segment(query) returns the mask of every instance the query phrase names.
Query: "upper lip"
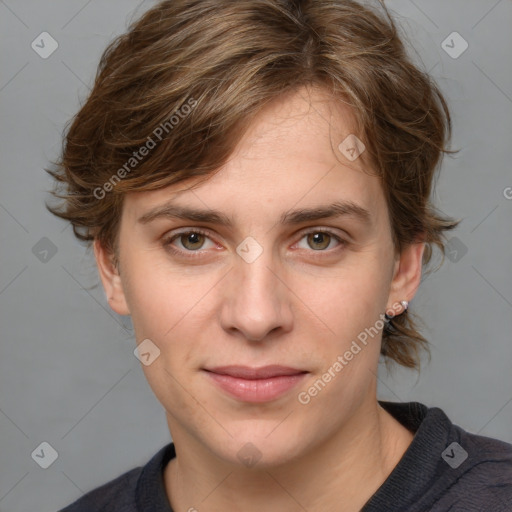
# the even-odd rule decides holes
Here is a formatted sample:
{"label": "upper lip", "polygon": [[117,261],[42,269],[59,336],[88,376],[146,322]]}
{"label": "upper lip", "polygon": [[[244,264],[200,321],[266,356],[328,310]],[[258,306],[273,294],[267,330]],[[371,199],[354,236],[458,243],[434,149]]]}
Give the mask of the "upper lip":
{"label": "upper lip", "polygon": [[307,371],[280,365],[271,365],[260,367],[237,366],[233,365],[231,366],[226,366],[210,368],[204,368],[208,371],[218,374],[228,375],[234,377],[248,379],[261,379],[279,376],[294,375],[304,373]]}

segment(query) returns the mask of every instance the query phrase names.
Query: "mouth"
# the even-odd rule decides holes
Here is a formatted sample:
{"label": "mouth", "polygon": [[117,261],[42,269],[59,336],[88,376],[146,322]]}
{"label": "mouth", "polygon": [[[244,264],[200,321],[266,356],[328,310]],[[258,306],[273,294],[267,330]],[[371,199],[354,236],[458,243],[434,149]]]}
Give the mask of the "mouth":
{"label": "mouth", "polygon": [[203,370],[210,379],[222,390],[229,395],[241,401],[256,403],[262,403],[277,399],[285,394],[301,382],[309,372],[305,370],[277,365],[272,365],[256,368],[244,366],[227,366],[211,368]]}

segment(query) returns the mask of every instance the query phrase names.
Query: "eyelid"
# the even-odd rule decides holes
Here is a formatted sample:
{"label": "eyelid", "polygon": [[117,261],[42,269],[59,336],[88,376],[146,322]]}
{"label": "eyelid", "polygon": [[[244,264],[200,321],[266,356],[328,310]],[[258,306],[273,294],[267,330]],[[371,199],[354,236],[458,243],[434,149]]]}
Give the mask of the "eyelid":
{"label": "eyelid", "polygon": [[[211,239],[211,234],[212,234],[209,230],[197,227],[192,227],[188,228],[179,228],[179,230],[174,230],[163,235],[162,238],[164,245],[171,245],[174,240],[178,238],[183,234],[194,233],[200,234]],[[185,251],[181,249],[174,249],[181,253],[187,253],[191,254],[204,252],[204,250],[200,249],[196,251]],[[210,240],[213,242],[215,240]]]}
{"label": "eyelid", "polygon": [[298,240],[292,245],[297,245],[306,235],[318,233],[323,233],[328,235],[334,239],[338,242],[338,246],[334,248],[327,250],[320,250],[316,251],[312,249],[308,250],[313,254],[313,257],[320,257],[324,254],[331,254],[335,252],[349,243],[346,236],[340,235],[334,228],[320,227],[313,227],[300,231],[297,235]]}
{"label": "eyelid", "polygon": [[339,228],[329,227],[317,227],[313,226],[311,227],[305,228],[296,234],[301,237],[307,234],[320,232],[321,233],[326,233],[339,238],[349,238],[349,234]]}

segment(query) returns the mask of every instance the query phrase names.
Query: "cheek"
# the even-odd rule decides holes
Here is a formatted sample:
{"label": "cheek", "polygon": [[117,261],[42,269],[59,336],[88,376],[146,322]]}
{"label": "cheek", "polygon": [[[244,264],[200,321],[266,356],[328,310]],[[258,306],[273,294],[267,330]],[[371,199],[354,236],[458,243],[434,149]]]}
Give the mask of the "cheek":
{"label": "cheek", "polygon": [[127,279],[123,283],[125,294],[132,316],[133,325],[138,339],[142,336],[163,340],[171,334],[174,328],[201,305],[201,299],[215,284],[213,277],[207,274],[191,276],[155,260],[149,255],[134,253],[125,263]]}
{"label": "cheek", "polygon": [[[318,318],[311,318],[311,312],[305,311],[300,320],[303,324],[309,338],[317,337],[314,350],[318,356],[319,368],[322,374],[330,368],[337,375],[328,386],[331,392],[322,393],[325,401],[333,400],[332,407],[342,395],[344,400],[355,399],[368,385],[377,369],[380,353],[381,336],[384,323],[381,315],[384,313],[389,289],[389,280],[378,264],[363,264],[366,258],[361,258],[358,265],[354,266],[342,276],[332,280],[325,280],[315,292],[310,294],[305,302]],[[343,357],[343,370],[337,371],[332,367],[338,360],[338,355]],[[327,374],[326,381],[330,378]]]}
{"label": "cheek", "polygon": [[187,388],[187,379],[194,365],[194,357],[200,349],[198,327],[194,321],[201,315],[203,304],[200,299],[206,292],[203,286],[190,285],[188,278],[174,274],[167,274],[164,270],[153,265],[149,272],[138,272],[139,266],[133,265],[130,269],[130,278],[126,285],[125,290],[132,315],[132,319],[137,345],[146,339],[151,340],[160,350],[158,357],[148,366],[141,364],[142,369],[149,384],[155,395],[167,411],[180,411],[180,415],[185,413],[192,417],[198,416],[194,421],[204,421],[197,413],[197,404],[189,399],[187,394],[183,390]]}
{"label": "cheek", "polygon": [[354,404],[364,396],[377,371],[380,354],[381,335],[384,323],[381,315],[384,314],[389,283],[383,273],[368,266],[356,269],[346,275],[344,279],[325,287],[323,295],[317,294],[317,303],[313,310],[321,312],[320,318],[328,327],[327,336],[316,345],[321,355],[321,374],[316,377],[326,384],[326,391],[321,391],[322,398],[314,401],[320,414],[323,410],[332,410],[342,402],[346,404]]}
{"label": "cheek", "polygon": [[[179,401],[183,390],[180,386],[186,379],[186,373],[196,369],[198,356],[209,353],[207,339],[204,326],[211,325],[209,309],[212,299],[215,295],[214,288],[219,281],[218,277],[205,274],[191,277],[157,265],[149,266],[151,272],[138,272],[137,268],[145,267],[134,265],[126,288],[137,344],[148,338],[160,349],[160,355],[150,366],[142,366],[148,382],[159,399],[168,400],[173,396]],[[177,403],[178,408],[186,405]]]}
{"label": "cheek", "polygon": [[355,264],[348,267],[341,273],[332,278],[320,281],[316,289],[309,289],[305,303],[322,318],[335,333],[345,333],[366,327],[374,323],[380,313],[384,313],[388,297],[390,283],[386,271],[379,265],[367,260],[375,259],[366,255]]}

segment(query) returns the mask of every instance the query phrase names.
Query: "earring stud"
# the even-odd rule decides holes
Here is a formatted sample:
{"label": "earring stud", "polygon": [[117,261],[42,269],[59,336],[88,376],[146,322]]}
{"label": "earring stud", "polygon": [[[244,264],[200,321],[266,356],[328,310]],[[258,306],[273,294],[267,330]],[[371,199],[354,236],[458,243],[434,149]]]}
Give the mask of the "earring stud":
{"label": "earring stud", "polygon": [[[402,313],[404,313],[408,308],[409,302],[405,300],[403,300],[399,302],[402,305],[403,309]],[[393,315],[391,316],[386,313],[385,314],[385,319],[387,323],[397,315]]]}

